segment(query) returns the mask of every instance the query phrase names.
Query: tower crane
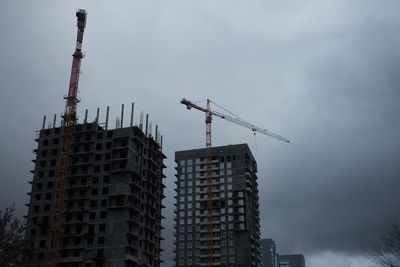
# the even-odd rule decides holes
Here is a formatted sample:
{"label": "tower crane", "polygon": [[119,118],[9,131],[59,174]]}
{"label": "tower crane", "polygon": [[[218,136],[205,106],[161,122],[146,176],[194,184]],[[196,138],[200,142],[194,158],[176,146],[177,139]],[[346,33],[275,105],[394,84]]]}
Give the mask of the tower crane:
{"label": "tower crane", "polygon": [[72,141],[72,131],[77,122],[77,118],[76,111],[79,100],[77,96],[81,61],[83,57],[82,48],[83,35],[86,23],[87,14],[85,10],[80,9],[76,11],[77,23],[77,35],[76,48],[73,57],[68,94],[65,98],[66,102],[63,116],[63,122],[61,134],[62,141],[60,145],[60,150],[56,178],[56,191],[52,213],[50,229],[50,236],[49,251],[47,265],[49,267],[56,267],[57,263],[60,245],[60,239],[62,231],[62,215],[64,208],[64,200],[66,180],[68,174],[69,158],[69,152]]}
{"label": "tower crane", "polygon": [[179,102],[186,106],[189,110],[192,108],[196,109],[205,113],[206,133],[206,143],[207,165],[207,199],[206,203],[207,213],[207,242],[206,240],[207,248],[207,266],[213,266],[213,239],[212,216],[213,207],[212,192],[212,167],[211,163],[212,159],[211,138],[211,131],[212,115],[226,120],[252,130],[255,134],[257,132],[268,136],[283,142],[289,143],[289,140],[284,137],[274,133],[270,132],[269,130],[260,128],[246,121],[231,113],[233,116],[227,115],[217,111],[211,109],[211,102],[218,106],[217,104],[213,102],[209,99],[207,99],[206,107],[202,107],[184,98]]}

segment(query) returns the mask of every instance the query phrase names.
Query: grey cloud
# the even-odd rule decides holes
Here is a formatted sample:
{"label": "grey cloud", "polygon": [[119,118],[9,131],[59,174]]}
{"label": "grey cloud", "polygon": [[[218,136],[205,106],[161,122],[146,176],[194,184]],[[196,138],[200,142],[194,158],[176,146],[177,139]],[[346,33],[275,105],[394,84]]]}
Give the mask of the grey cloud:
{"label": "grey cloud", "polygon": [[84,42],[85,56],[80,84],[80,115],[87,107],[92,117],[97,107],[111,106],[112,117],[118,116],[120,104],[135,101],[137,109],[149,113],[154,123],[158,123],[164,134],[168,168],[165,231],[166,266],[171,266],[173,185],[174,177],[173,151],[204,146],[204,131],[203,114],[187,110],[177,102],[183,97],[199,101],[208,97],[254,123],[288,137],[293,142],[287,145],[263,136],[254,137],[247,130],[217,119],[213,126],[213,144],[220,145],[246,142],[250,144],[259,164],[260,199],[262,206],[262,232],[264,236],[275,238],[282,253],[300,253],[324,259],[324,253],[347,254],[350,258],[362,253],[360,247],[372,239],[388,214],[398,212],[399,142],[399,44],[398,29],[400,25],[398,1],[309,1],[214,1],[190,2],[186,1],[154,2],[124,1],[113,3],[105,1],[72,1],[57,4],[52,1],[3,1],[0,5],[1,61],[0,65],[1,152],[0,206],[15,201],[21,214],[29,185],[34,133],[41,125],[41,115],[63,112],[62,96],[66,92],[75,35],[74,9],[88,8],[88,22]]}

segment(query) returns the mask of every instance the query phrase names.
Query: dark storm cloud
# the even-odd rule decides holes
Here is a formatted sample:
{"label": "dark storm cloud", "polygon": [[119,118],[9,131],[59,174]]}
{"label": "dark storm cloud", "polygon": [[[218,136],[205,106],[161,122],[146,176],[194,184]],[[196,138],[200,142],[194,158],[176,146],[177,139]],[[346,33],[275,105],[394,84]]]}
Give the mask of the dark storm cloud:
{"label": "dark storm cloud", "polygon": [[137,109],[147,111],[164,133],[167,162],[165,226],[165,266],[171,266],[172,244],[172,212],[174,200],[174,151],[204,146],[203,114],[187,110],[177,102],[183,97],[199,101],[208,97],[254,123],[288,137],[292,142],[287,145],[263,136],[253,137],[247,130],[223,121],[214,120],[213,141],[215,145],[221,145],[248,142],[258,161],[263,236],[275,238],[282,253],[305,253],[314,257],[314,266],[335,266],[336,258],[349,257],[358,261],[361,247],[371,240],[387,215],[398,211],[399,195],[395,190],[399,187],[400,125],[398,117],[400,42],[398,33],[400,4],[396,1],[203,1],[198,3],[187,1],[154,2],[124,1],[112,3],[105,1],[71,1],[60,4],[53,1],[3,1],[0,5],[1,60],[0,67],[1,155],[0,206],[15,201],[21,214],[29,185],[34,133],[41,125],[42,114],[62,113],[64,95],[67,87],[75,35],[74,9],[88,8],[88,21],[84,41],[84,49],[87,55],[83,61],[80,85],[80,114],[87,107],[92,118],[97,107],[111,106],[113,119],[119,112],[120,104],[135,101]]}
{"label": "dark storm cloud", "polygon": [[[294,129],[294,140],[290,154],[280,159],[288,165],[279,164],[270,171],[266,170],[266,178],[271,177],[273,181],[260,182],[265,185],[264,228],[269,235],[275,235],[281,249],[286,252],[304,251],[308,253],[331,250],[348,253],[362,253],[362,247],[366,247],[372,240],[389,215],[398,213],[398,206],[400,199],[397,189],[400,185],[398,159],[400,155],[400,146],[398,139],[400,132],[400,123],[398,117],[400,106],[399,54],[395,47],[400,44],[396,34],[399,24],[396,17],[383,17],[370,15],[354,23],[332,27],[329,32],[317,33],[325,38],[315,37],[319,45],[312,48],[317,50],[308,58],[302,74],[303,79],[307,81],[307,99],[300,102],[305,118],[299,118],[304,124],[303,129]],[[311,46],[316,44],[310,41]]]}

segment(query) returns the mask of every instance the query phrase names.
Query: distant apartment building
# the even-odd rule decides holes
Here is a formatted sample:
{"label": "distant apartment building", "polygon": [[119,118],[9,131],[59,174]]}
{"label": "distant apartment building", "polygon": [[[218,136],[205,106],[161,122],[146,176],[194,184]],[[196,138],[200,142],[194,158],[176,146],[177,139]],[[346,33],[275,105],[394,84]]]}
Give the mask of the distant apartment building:
{"label": "distant apartment building", "polygon": [[276,245],[274,240],[270,239],[263,239],[261,240],[262,248],[262,257],[263,267],[278,267],[278,255],[276,251]]}
{"label": "distant apartment building", "polygon": [[[257,174],[257,164],[247,144],[212,147],[212,198],[213,202],[212,225],[213,231],[212,235],[213,266],[233,266],[238,267],[261,266],[261,253]],[[192,149],[194,150],[179,151],[175,153],[175,160],[177,164],[177,188],[175,216],[175,260],[176,266],[208,266],[207,259],[207,160],[206,149]]]}
{"label": "distant apartment building", "polygon": [[297,254],[293,255],[279,255],[278,257],[279,267],[305,267],[305,260],[303,255],[301,254]]}
{"label": "distant apartment building", "polygon": [[[69,170],[65,189],[61,236],[57,266],[66,267],[109,267],[160,266],[161,215],[164,186],[163,181],[164,155],[158,142],[152,137],[147,135],[138,127],[128,127],[109,130],[96,123],[81,123],[74,127],[72,143],[70,149]],[[24,266],[41,267],[46,266],[48,256],[52,210],[55,198],[56,178],[63,129],[58,127],[41,130],[37,139],[38,146],[34,151],[36,155],[31,189],[25,239],[27,244]]]}

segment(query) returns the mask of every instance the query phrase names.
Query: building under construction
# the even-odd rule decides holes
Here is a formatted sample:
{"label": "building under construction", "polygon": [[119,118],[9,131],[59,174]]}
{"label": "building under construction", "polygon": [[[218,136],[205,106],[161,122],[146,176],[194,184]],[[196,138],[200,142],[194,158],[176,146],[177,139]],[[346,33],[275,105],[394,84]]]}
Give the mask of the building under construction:
{"label": "building under construction", "polygon": [[[256,162],[250,150],[246,144],[212,147],[211,171],[212,211],[212,236],[208,237],[207,190],[207,149],[198,149],[176,152],[175,159],[177,166],[177,195],[176,207],[175,258],[176,266],[215,266],[238,267],[261,266],[261,251],[257,174],[257,167]],[[211,238],[211,262],[209,258],[209,245],[207,241]]]}
{"label": "building under construction", "polygon": [[[105,266],[160,266],[161,214],[164,185],[163,184],[163,161],[165,157],[161,150],[161,144],[154,138],[148,135],[136,126],[108,130],[95,122],[75,125],[70,153],[70,165],[65,190],[59,250],[56,262],[58,266],[82,266],[86,267]],[[46,266],[50,247],[50,230],[56,183],[56,175],[62,130],[61,126],[41,130],[37,139],[38,147],[34,151],[36,155],[32,184],[26,230],[27,254],[25,266]]]}
{"label": "building under construction", "polygon": [[164,155],[162,151],[162,141],[156,126],[154,137],[147,117],[144,125],[142,116],[138,126],[133,126],[133,103],[132,107],[130,127],[123,127],[123,108],[115,129],[108,128],[108,107],[105,123],[99,123],[99,109],[94,122],[88,122],[86,112],[84,121],[79,123],[77,117],[77,104],[80,100],[77,96],[81,60],[83,56],[81,49],[86,20],[86,13],[83,9],[76,12],[78,30],[76,48],[73,57],[70,84],[60,127],[56,127],[56,116],[51,127],[45,128],[45,120],[36,140],[38,144],[35,154],[32,184],[27,219],[25,240],[27,245],[24,256],[24,266],[47,267],[97,267],[160,266],[161,214],[164,187],[163,183]]}

